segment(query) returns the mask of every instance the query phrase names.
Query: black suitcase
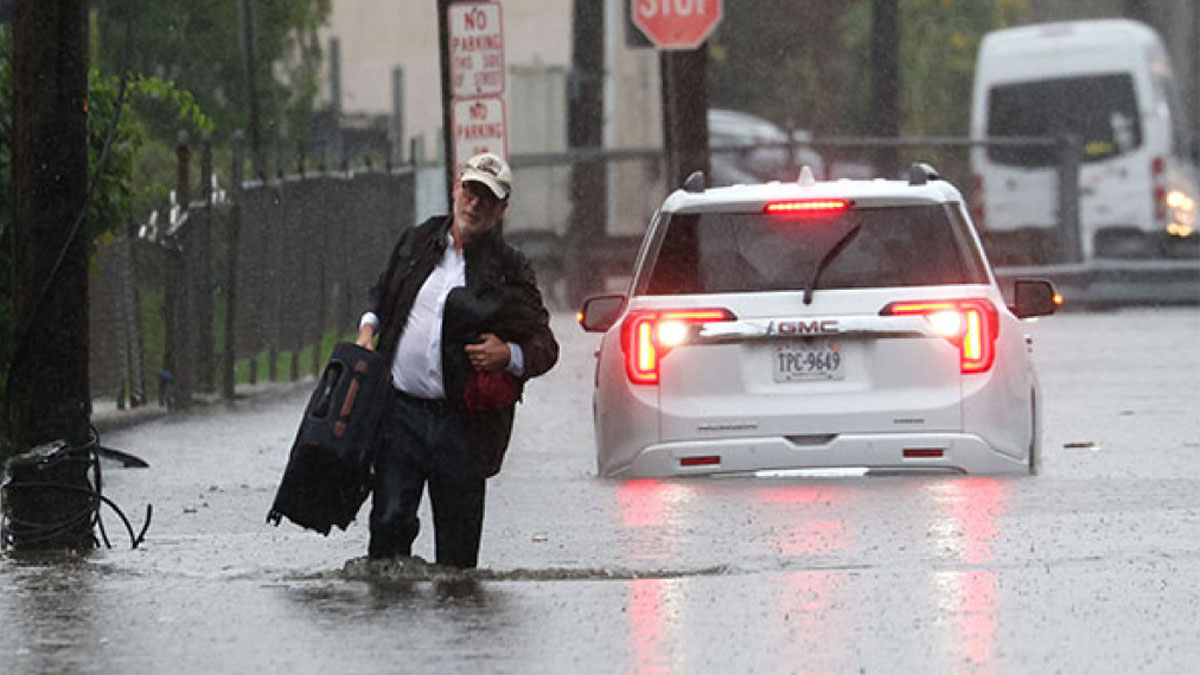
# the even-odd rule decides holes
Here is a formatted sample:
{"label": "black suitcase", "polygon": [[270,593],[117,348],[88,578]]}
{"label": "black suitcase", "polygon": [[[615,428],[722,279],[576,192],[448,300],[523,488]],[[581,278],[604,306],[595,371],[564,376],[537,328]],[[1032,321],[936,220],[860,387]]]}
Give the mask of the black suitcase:
{"label": "black suitcase", "polygon": [[391,394],[389,365],[380,354],[344,341],[336,345],[306,408],[281,481],[266,520],[278,525],[283,516],[299,525],[327,535],[334,524],[344,530],[354,518],[370,491],[371,467],[377,432]]}

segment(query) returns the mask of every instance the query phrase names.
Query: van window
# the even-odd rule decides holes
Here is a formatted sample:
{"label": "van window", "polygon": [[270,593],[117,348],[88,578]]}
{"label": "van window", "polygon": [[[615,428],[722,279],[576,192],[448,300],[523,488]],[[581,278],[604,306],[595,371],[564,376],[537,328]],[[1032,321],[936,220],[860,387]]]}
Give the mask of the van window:
{"label": "van window", "polygon": [[837,289],[926,285],[988,283],[983,263],[958,211],[948,205],[918,205],[858,209],[834,216],[782,216],[753,213],[674,214],[671,218],[644,291],[651,295],[802,290],[808,286],[816,264],[857,223],[860,229],[846,240],[844,248],[832,258],[819,277],[816,289]]}
{"label": "van window", "polygon": [[[1128,72],[1031,81],[994,87],[988,93],[987,135],[997,137],[1061,137],[1068,133],[1076,134],[1082,143],[1082,162],[1098,161],[1133,151],[1142,145],[1142,125],[1131,76]],[[1025,167],[1046,167],[1058,164],[1057,150],[1052,147],[1011,147],[988,147],[987,156],[997,163]]]}

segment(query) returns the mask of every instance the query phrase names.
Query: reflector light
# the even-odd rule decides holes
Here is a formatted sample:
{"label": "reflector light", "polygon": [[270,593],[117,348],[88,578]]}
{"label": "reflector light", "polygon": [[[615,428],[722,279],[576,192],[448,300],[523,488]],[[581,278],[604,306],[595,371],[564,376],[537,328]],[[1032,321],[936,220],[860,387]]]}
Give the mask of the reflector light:
{"label": "reflector light", "polygon": [[713,456],[700,456],[684,457],[679,460],[680,465],[685,467],[690,466],[703,466],[720,465],[720,456]]}
{"label": "reflector light", "polygon": [[630,382],[636,384],[658,384],[660,378],[659,369],[660,361],[670,349],[687,341],[691,324],[734,320],[735,316],[728,310],[707,308],[658,311],[635,311],[628,314],[622,325],[622,347],[625,357],[626,369]]}
{"label": "reflector light", "polygon": [[903,448],[903,456],[906,458],[935,458],[943,456],[943,449],[939,448]]}
{"label": "reflector light", "polygon": [[[998,335],[999,324],[996,310],[990,301],[981,298],[918,302],[895,302],[884,307],[879,314],[888,316],[923,314],[932,330],[958,347],[960,354],[960,372],[965,374],[989,371],[994,361],[995,355],[995,341]],[[957,329],[952,332],[948,330],[957,322]],[[952,314],[957,317],[952,319],[947,314]]]}
{"label": "reflector light", "polygon": [[799,200],[768,203],[765,208],[765,212],[773,214],[796,214],[800,213],[811,214],[824,214],[842,212],[849,208],[848,201],[839,199],[821,199],[817,200]]}

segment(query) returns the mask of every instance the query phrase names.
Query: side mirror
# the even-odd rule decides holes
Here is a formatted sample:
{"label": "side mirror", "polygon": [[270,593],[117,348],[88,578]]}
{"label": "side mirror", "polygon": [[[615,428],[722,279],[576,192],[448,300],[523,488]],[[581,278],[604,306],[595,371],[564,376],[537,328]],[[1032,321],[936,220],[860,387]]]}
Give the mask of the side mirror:
{"label": "side mirror", "polygon": [[586,299],[577,315],[578,322],[585,331],[592,332],[605,332],[614,324],[624,307],[625,299],[624,295],[601,295],[592,297]]}
{"label": "side mirror", "polygon": [[1014,314],[1020,318],[1026,318],[1049,315],[1055,313],[1062,301],[1061,295],[1057,294],[1051,282],[1043,279],[1015,279],[1014,284],[1014,303],[1011,308]]}

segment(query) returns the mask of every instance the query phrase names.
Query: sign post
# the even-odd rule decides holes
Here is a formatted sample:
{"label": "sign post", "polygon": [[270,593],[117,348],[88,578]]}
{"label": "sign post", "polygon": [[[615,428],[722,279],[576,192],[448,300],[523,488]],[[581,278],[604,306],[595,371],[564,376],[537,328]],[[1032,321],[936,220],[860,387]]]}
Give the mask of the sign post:
{"label": "sign post", "polygon": [[632,4],[632,20],[658,50],[695,50],[706,40],[723,16],[723,0],[629,0]]}
{"label": "sign post", "polygon": [[701,47],[723,17],[723,0],[629,0],[632,21],[659,51],[662,92],[662,107],[664,146],[668,190],[678,187],[688,175],[697,170],[710,175],[707,126],[707,112],[708,104],[706,74],[707,55]]}
{"label": "sign post", "polygon": [[448,35],[446,56],[449,63],[450,127],[448,154],[448,180],[452,183],[459,165],[473,155],[482,152],[490,152],[507,159],[507,122],[503,97],[505,89],[505,66],[501,6],[496,2],[452,2],[445,7]]}

